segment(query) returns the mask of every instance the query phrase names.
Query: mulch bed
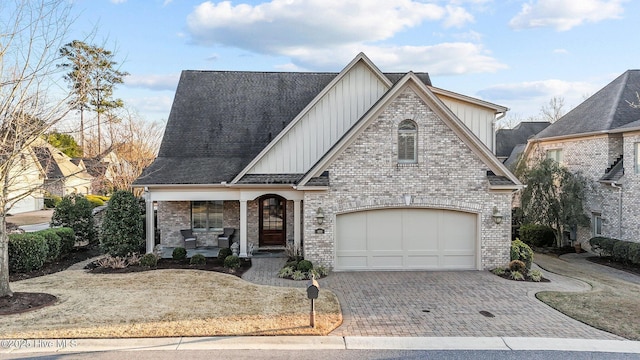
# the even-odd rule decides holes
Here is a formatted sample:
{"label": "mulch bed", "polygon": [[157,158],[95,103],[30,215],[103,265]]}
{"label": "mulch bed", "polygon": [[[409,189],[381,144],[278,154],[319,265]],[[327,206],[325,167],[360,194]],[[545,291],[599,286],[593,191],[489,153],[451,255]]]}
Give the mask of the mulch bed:
{"label": "mulch bed", "polygon": [[223,267],[223,261],[216,258],[207,258],[207,263],[203,265],[190,265],[189,260],[159,259],[156,267],[130,266],[118,269],[98,267],[95,261],[85,267],[91,273],[103,274],[120,273],[128,273],[146,271],[151,271],[159,269],[188,269],[195,270],[212,271],[230,274],[240,277],[251,267],[251,259],[244,259],[240,261],[241,266],[237,269],[233,270]]}
{"label": "mulch bed", "polygon": [[596,263],[614,268],[620,270],[635,274],[640,276],[640,266],[632,264],[626,264],[614,261],[611,257],[604,257],[595,256],[591,257],[588,257],[587,260]]}
{"label": "mulch bed", "polygon": [[[530,277],[526,277],[522,280],[515,280],[510,277],[510,273],[509,272],[505,272],[507,273],[501,275],[495,274],[494,275],[501,277],[508,280],[524,282],[534,282]],[[550,282],[550,280],[544,277],[543,276],[539,282]]]}
{"label": "mulch bed", "polygon": [[54,304],[58,300],[55,296],[50,294],[42,293],[15,292],[12,297],[0,297],[0,315],[9,315],[22,313],[35,310]]}

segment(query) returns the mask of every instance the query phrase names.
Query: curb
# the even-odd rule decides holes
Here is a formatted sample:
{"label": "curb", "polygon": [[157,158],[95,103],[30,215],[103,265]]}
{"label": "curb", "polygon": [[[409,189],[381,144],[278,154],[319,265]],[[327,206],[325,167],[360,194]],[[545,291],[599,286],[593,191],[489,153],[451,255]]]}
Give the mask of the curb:
{"label": "curb", "polygon": [[75,353],[105,351],[131,351],[162,350],[169,351],[192,350],[344,350],[370,349],[391,350],[483,350],[516,351],[580,351],[640,354],[640,342],[623,340],[562,339],[558,338],[492,337],[391,337],[284,336],[280,337],[191,337],[112,339],[40,339],[30,340],[10,339],[0,340],[0,354],[51,353]]}

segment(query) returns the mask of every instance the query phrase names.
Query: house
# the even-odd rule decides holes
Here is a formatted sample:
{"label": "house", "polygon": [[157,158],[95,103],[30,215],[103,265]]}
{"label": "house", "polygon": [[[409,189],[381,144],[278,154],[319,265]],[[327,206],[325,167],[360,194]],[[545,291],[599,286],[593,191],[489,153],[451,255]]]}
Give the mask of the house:
{"label": "house", "polygon": [[[300,250],[307,260],[338,270],[485,269],[503,265],[509,261],[511,196],[522,185],[494,155],[494,122],[507,108],[431,86],[427,73],[382,73],[364,54],[360,54],[339,73],[183,71],[179,83],[157,159],[132,185],[144,189],[149,218],[155,204],[162,247],[183,246],[180,229],[192,229],[197,236],[197,246],[215,246],[223,228],[236,228],[240,256],[251,256],[251,249],[281,249],[288,245]],[[147,252],[154,249],[154,238],[147,237]],[[154,234],[153,221],[147,219],[147,234]]]}
{"label": "house", "polygon": [[91,193],[91,183],[93,179],[87,172],[83,162],[74,163],[71,158],[39,137],[32,144],[21,152],[19,161],[14,162],[9,187],[9,199],[17,199],[11,206],[10,213],[14,214],[44,209],[44,199],[47,194],[56,195],[60,197],[74,193],[85,194]]}
{"label": "house", "polygon": [[528,140],[550,125],[551,123],[547,121],[525,121],[518,123],[513,129],[500,129],[496,131],[496,155],[511,171],[519,159],[526,146]]}
{"label": "house", "polygon": [[93,193],[108,194],[115,188],[118,181],[118,168],[128,169],[128,163],[123,159],[119,158],[115,151],[113,149],[109,149],[98,156],[87,158],[75,158],[71,160],[78,165],[82,162],[89,175],[93,177],[92,186]]}
{"label": "house", "polygon": [[591,220],[591,228],[579,228],[574,236],[577,241],[583,243],[592,237],[601,235],[628,241],[640,242],[640,108],[632,107],[633,103],[638,103],[638,94],[640,90],[640,70],[629,70],[624,73],[527,142],[526,157],[529,161],[546,157],[555,159],[572,171],[580,172],[592,181],[592,186],[588,189],[585,208]]}

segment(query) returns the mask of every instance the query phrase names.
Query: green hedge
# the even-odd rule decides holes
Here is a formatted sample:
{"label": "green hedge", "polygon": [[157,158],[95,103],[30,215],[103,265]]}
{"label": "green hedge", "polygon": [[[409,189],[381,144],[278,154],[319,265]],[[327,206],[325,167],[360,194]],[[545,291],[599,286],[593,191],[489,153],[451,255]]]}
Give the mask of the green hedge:
{"label": "green hedge", "polygon": [[9,271],[14,273],[19,272],[29,272],[41,268],[47,259],[48,249],[47,241],[43,235],[38,232],[32,232],[34,233],[12,234],[9,235],[8,251],[9,261]]}
{"label": "green hedge", "polygon": [[75,243],[75,234],[73,229],[69,227],[63,227],[59,228],[55,228],[53,229],[61,239],[61,247],[60,251],[62,257],[70,253],[74,249]]}
{"label": "green hedge", "polygon": [[520,227],[519,232],[520,236],[520,240],[529,245],[539,247],[553,246],[555,242],[555,234],[553,229],[547,226],[534,224],[525,224]]}
{"label": "green hedge", "polygon": [[48,229],[37,232],[44,237],[47,244],[47,248],[48,248],[46,261],[54,261],[60,258],[61,254],[62,241],[60,237],[55,229]]}
{"label": "green hedge", "polygon": [[610,256],[615,261],[640,265],[640,243],[624,241],[616,239],[604,237],[594,237],[589,240],[589,243],[594,251],[598,252],[602,256]]}

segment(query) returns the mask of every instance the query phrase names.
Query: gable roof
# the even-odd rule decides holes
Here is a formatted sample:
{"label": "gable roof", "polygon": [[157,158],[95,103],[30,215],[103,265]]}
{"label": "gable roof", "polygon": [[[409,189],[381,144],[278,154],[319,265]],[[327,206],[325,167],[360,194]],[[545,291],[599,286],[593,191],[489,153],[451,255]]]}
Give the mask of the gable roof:
{"label": "gable roof", "polygon": [[409,72],[399,81],[345,134],[318,162],[299,182],[302,187],[312,179],[323,173],[333,160],[347,148],[367,127],[406,87],[411,86],[414,90],[431,108],[467,145],[490,169],[490,173],[487,174],[492,188],[509,189],[519,188],[521,183],[491,152],[462,122],[413,72]]}
{"label": "gable roof", "polygon": [[501,157],[509,157],[517,145],[526,144],[529,139],[539,133],[550,125],[550,122],[520,122],[518,125],[511,129],[499,129],[496,133],[496,156]]}
{"label": "gable roof", "polygon": [[640,119],[640,110],[631,107],[629,102],[638,102],[637,94],[640,90],[640,70],[628,70],[566,114],[553,124],[534,137],[540,139],[599,133],[607,133]]}
{"label": "gable roof", "polygon": [[[295,118],[338,74],[334,73],[270,72],[207,71],[183,71],[178,86],[159,152],[158,157],[135,182],[133,186],[172,184],[218,184],[231,181]],[[403,75],[396,73],[383,74],[391,82],[397,81]],[[428,74],[422,73],[420,79],[430,86]]]}

